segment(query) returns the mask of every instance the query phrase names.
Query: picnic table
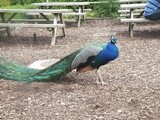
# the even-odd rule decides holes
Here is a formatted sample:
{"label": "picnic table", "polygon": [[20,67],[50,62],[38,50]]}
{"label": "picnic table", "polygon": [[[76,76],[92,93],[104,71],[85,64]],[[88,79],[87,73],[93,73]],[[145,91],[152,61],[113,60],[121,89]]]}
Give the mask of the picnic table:
{"label": "picnic table", "polygon": [[146,4],[147,0],[118,0],[118,1],[120,4],[120,10],[117,11],[120,13],[120,18],[119,16],[120,22],[126,23],[130,23],[128,24],[129,26],[129,30],[130,36],[132,39],[133,35],[133,30],[135,23],[146,22],[155,22],[153,21],[158,22],[154,20],[149,20],[144,18],[143,14]]}
{"label": "picnic table", "polygon": [[[70,16],[71,14],[74,15],[78,15],[78,27],[79,27],[81,23],[81,19],[84,23],[85,8],[84,10],[85,6],[88,6],[92,3],[94,2],[43,2],[41,3],[33,3],[30,5],[38,6],[38,7],[43,9],[44,8],[52,8],[58,6],[67,6],[71,7],[71,9],[75,12],[73,13],[69,13]],[[77,7],[78,9],[78,11],[74,8]]]}
{"label": "picnic table", "polygon": [[[62,13],[70,12],[70,10],[66,9],[0,9],[0,15],[2,19],[2,21],[0,21],[0,27],[5,27],[9,37],[10,35],[11,37],[10,27],[30,27],[47,28],[51,28],[52,34],[51,46],[52,45],[54,45],[56,41],[56,36],[57,28],[62,28],[63,34],[65,37],[65,23],[63,19],[63,15]],[[29,21],[29,23],[21,23],[23,22],[19,23],[13,23],[12,21],[18,13],[37,13],[43,17],[46,21],[45,23],[41,24]],[[52,18],[54,18],[52,22],[51,19],[45,14],[49,14],[55,16]],[[10,13],[11,14],[9,18],[7,20],[6,15],[8,13]],[[60,19],[60,23],[58,22],[58,18]]]}

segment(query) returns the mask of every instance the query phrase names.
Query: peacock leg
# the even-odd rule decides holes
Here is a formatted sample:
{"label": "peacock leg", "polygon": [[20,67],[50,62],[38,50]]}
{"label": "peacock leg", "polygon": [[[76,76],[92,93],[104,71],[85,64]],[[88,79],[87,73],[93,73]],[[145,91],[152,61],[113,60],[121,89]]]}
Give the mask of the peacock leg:
{"label": "peacock leg", "polygon": [[96,77],[96,82],[94,82],[98,85],[101,84],[100,79],[99,81],[99,76],[97,68],[95,71]]}
{"label": "peacock leg", "polygon": [[98,84],[104,85],[108,84],[103,81],[103,80],[99,69],[96,70],[97,77],[96,84],[97,84],[100,85]]}

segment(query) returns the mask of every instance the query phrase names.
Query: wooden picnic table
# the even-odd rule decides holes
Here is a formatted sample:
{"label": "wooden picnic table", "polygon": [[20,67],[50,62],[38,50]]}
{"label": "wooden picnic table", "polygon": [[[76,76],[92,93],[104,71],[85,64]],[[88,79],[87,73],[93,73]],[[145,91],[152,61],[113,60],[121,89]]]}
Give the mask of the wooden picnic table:
{"label": "wooden picnic table", "polygon": [[[104,4],[108,2],[109,1],[104,1],[90,2],[48,2],[48,0],[45,1],[47,2],[35,3],[30,4],[34,6],[38,6],[38,7],[43,9],[44,8],[51,8],[59,6],[68,6],[72,9],[74,9],[72,10],[76,13],[78,13],[74,15],[78,15],[78,28],[80,25],[82,20],[82,22],[84,22],[85,8],[85,7],[90,5],[92,4],[96,4],[103,3],[101,4],[105,3]],[[76,7],[77,9],[74,8]]]}
{"label": "wooden picnic table", "polygon": [[[70,10],[66,9],[0,9],[0,15],[2,19],[2,22],[0,22],[0,27],[6,27],[6,30],[8,34],[8,36],[11,36],[10,27],[43,27],[41,28],[47,27],[52,28],[52,38],[51,45],[54,45],[56,40],[56,36],[57,28],[61,27],[63,31],[63,35],[65,36],[65,24],[63,18],[62,13],[70,12]],[[21,23],[12,23],[12,19],[16,17],[15,16],[19,13],[37,13],[43,17],[46,21],[46,22],[42,24],[28,23],[23,24]],[[54,20],[53,20],[52,24],[50,24],[51,22],[50,18],[46,15],[44,14],[48,13],[54,16]],[[8,13],[12,13],[10,17],[7,20],[6,15]],[[58,18],[60,19],[60,23],[58,23]]]}
{"label": "wooden picnic table", "polygon": [[[92,3],[88,2],[43,2],[41,3],[32,3],[31,5],[37,6],[41,8],[50,8],[58,6],[68,6],[72,8],[75,13],[78,13],[78,27],[79,27],[81,23],[81,19],[84,23],[84,14],[85,16],[84,12],[86,12],[84,10],[85,6],[88,6]],[[78,11],[74,8],[77,7],[78,7]]]}
{"label": "wooden picnic table", "polygon": [[129,29],[131,39],[133,36],[133,30],[135,23],[146,22],[153,22],[153,20],[149,20],[144,18],[143,14],[147,1],[148,0],[118,0],[118,1],[120,4],[120,10],[117,11],[120,13],[120,17],[119,18],[120,22],[127,23],[128,23],[129,27],[128,27]]}

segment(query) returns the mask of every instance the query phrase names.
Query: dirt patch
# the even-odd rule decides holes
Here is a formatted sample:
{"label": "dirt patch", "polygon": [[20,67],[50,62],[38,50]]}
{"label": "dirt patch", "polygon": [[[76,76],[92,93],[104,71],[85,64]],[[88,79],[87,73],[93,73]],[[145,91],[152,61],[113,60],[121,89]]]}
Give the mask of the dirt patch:
{"label": "dirt patch", "polygon": [[[67,35],[66,37],[58,37],[56,45],[50,47],[51,37],[51,33],[44,29],[35,29],[29,28],[17,29],[12,32],[13,36],[11,39],[6,36],[0,38],[0,47],[1,55],[11,60],[21,64],[28,65],[37,60],[44,59],[60,58],[91,42],[101,42],[99,43],[107,42],[112,34],[116,36],[119,40],[117,44],[120,52],[120,55],[118,59],[108,64],[101,68],[101,71],[104,81],[109,84],[104,86],[94,84],[95,80],[95,75],[93,71],[85,74],[80,74],[77,76],[72,72],[60,80],[55,82],[43,83],[32,83],[28,84],[0,79],[0,119],[5,120],[24,120],[28,119],[41,120],[51,119],[66,120],[95,120],[93,119],[102,120],[111,120],[115,119],[122,120],[138,120],[136,119],[145,120],[158,120],[160,117],[160,42],[159,40],[160,36],[159,32],[160,24],[148,24],[142,23],[135,26],[134,38],[130,39],[128,31],[128,25],[122,24],[115,20],[87,20],[81,27],[77,28],[76,25],[67,25],[66,31]],[[37,37],[35,42],[33,35],[36,31]],[[58,29],[58,36],[62,35],[62,31]]]}

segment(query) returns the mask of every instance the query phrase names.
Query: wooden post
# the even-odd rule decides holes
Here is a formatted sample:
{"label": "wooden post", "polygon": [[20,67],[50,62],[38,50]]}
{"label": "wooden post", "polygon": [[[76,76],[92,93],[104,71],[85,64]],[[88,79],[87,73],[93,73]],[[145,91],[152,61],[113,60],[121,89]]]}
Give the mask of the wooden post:
{"label": "wooden post", "polygon": [[[78,27],[80,27],[81,21],[81,15],[78,15]],[[81,6],[79,6],[78,13],[81,13]]]}
{"label": "wooden post", "polygon": [[[0,14],[2,18],[2,22],[5,23],[6,23],[5,14],[6,13],[0,13]],[[6,27],[6,32],[7,30],[8,37],[12,37],[11,36],[10,28],[8,27]]]}
{"label": "wooden post", "polygon": [[[65,24],[64,23],[63,17],[61,12],[59,15],[61,24]],[[64,37],[65,37],[66,33],[65,31],[65,27],[66,26],[62,27],[62,29]]]}
{"label": "wooden post", "polygon": [[[133,36],[133,31],[134,23],[132,22],[129,23],[129,30],[131,39]],[[131,19],[134,18],[133,13],[133,9],[130,9],[130,17]]]}
{"label": "wooden post", "polygon": [[[52,29],[52,36],[51,45],[54,45],[56,42],[56,38],[57,28],[56,27]],[[58,17],[58,13],[54,13],[54,19],[53,24],[57,24]]]}
{"label": "wooden post", "polygon": [[[84,6],[81,6],[81,12],[84,13]],[[83,14],[82,18],[82,22],[85,22],[84,16],[85,17]]]}

